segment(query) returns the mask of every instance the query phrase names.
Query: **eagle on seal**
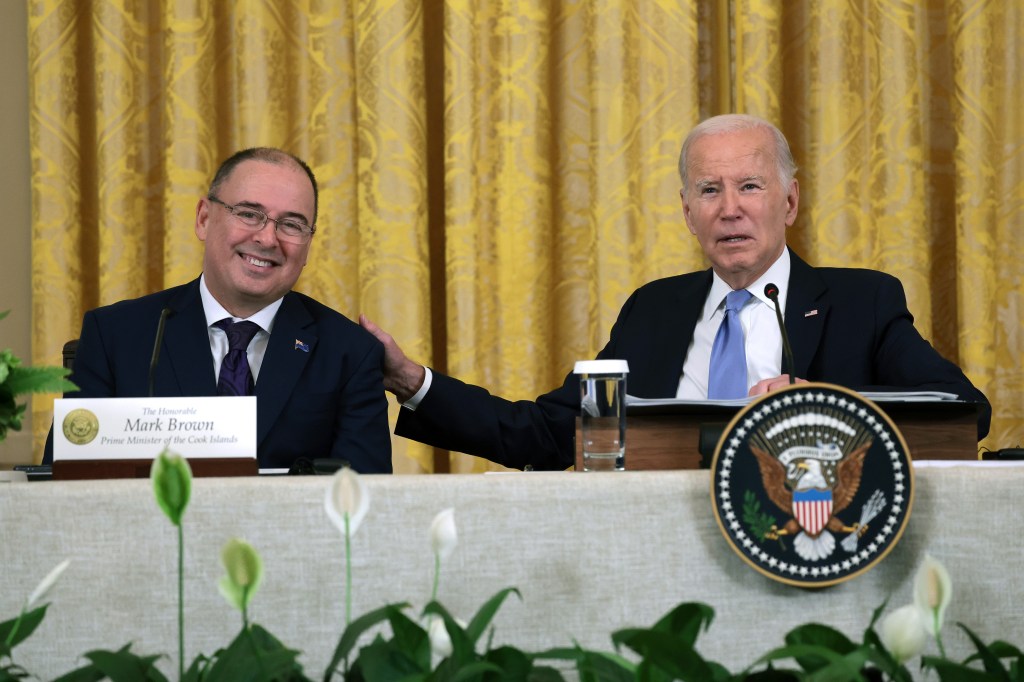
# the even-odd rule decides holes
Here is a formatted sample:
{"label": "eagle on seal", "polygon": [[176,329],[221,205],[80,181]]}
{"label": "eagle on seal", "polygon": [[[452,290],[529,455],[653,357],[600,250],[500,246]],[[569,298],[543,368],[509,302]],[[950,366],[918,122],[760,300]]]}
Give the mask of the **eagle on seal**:
{"label": "eagle on seal", "polygon": [[[789,520],[780,528],[773,524],[765,535],[766,539],[776,539],[785,535],[794,535],[794,548],[799,556],[808,561],[821,560],[831,555],[835,547],[835,539],[830,531],[863,534],[867,531],[867,525],[859,523],[848,526],[836,516],[850,505],[859,489],[862,475],[864,459],[871,445],[870,439],[835,463],[834,483],[829,483],[823,471],[821,458],[805,457],[786,466],[775,456],[751,443],[750,448],[757,460],[765,490],[770,500],[788,516]],[[824,446],[819,443],[818,450],[837,450],[835,443]]]}

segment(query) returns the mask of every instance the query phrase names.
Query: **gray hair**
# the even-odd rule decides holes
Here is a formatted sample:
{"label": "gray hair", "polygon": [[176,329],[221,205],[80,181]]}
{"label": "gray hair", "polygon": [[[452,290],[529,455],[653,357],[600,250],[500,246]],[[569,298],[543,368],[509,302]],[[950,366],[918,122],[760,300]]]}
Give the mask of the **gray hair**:
{"label": "gray hair", "polygon": [[776,126],[765,120],[755,116],[743,114],[725,114],[706,119],[692,129],[686,138],[681,149],[678,168],[684,192],[687,192],[687,167],[691,145],[697,140],[706,136],[760,128],[771,132],[774,142],[774,156],[780,181],[784,187],[788,186],[798,171],[788,143],[784,135]]}

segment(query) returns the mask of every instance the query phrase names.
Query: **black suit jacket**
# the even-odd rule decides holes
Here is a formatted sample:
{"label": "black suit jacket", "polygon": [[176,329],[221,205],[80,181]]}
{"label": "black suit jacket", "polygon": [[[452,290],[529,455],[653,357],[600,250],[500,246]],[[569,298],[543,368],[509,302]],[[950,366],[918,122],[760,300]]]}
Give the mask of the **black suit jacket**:
{"label": "black suit jacket", "polygon": [[[937,390],[957,394],[961,399],[980,403],[979,440],[988,432],[991,409],[983,394],[975,388],[958,367],[939,355],[914,327],[901,283],[892,276],[872,270],[811,267],[791,252],[791,270],[785,321],[798,377],[841,385],[857,390]],[[574,463],[575,419],[579,412],[579,380],[570,372],[562,386],[531,401],[511,402],[436,372],[430,389],[416,411],[401,409],[396,434],[447,449],[478,455],[512,468],[565,469]],[[712,282],[712,271],[708,270],[653,281],[636,290],[625,303],[598,358],[624,359],[629,362],[628,394],[644,398],[674,398],[689,345]]]}
{"label": "black suit jacket", "polygon": [[[337,312],[298,292],[287,293],[277,314],[254,390],[257,398],[257,455],[260,468],[288,468],[298,457],[345,459],[360,473],[392,473],[390,437],[382,373],[383,347],[369,333]],[[215,396],[217,381],[198,281],[136,299],[105,306],[85,314],[71,378],[81,391],[65,395],[69,398],[112,397],[147,397],[149,366],[160,312],[170,307],[155,377],[155,397]],[[52,445],[49,437],[43,463],[52,461]],[[296,347],[297,341],[308,345],[308,353]]]}

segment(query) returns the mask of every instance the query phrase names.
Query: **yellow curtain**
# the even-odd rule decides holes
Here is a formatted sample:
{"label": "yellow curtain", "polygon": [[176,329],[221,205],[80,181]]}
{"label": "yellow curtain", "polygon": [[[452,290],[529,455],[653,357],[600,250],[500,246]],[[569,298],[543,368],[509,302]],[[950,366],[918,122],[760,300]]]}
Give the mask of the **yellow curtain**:
{"label": "yellow curtain", "polygon": [[[199,273],[201,247],[191,231],[195,204],[219,161],[239,147],[263,144],[287,147],[311,163],[321,183],[321,226],[299,288],[352,317],[365,311],[395,335],[409,355],[509,398],[530,398],[558,384],[573,362],[599,350],[626,295],[645,281],[706,266],[682,221],[674,163],[685,131],[707,116],[734,110],[761,115],[781,125],[801,168],[802,209],[789,242],[813,264],[878,268],[902,278],[920,330],[991,398],[995,416],[987,447],[1016,445],[1024,422],[1020,313],[1024,268],[1017,257],[1024,189],[1022,53],[1024,14],[1016,3],[811,0],[606,0],[599,2],[392,0],[210,3],[30,0],[30,98],[32,130],[34,361],[57,363],[62,342],[76,335],[84,310],[187,281]],[[396,438],[396,471],[434,471],[433,451]],[[441,470],[476,471],[496,467],[456,453],[437,462]],[[46,398],[33,403],[37,442],[49,426],[51,403]]]}

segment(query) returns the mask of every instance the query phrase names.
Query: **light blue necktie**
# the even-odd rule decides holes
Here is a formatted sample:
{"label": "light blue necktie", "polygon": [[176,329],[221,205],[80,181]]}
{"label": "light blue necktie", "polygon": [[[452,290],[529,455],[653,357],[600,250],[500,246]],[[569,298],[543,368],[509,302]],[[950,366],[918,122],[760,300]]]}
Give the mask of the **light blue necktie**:
{"label": "light blue necktie", "polygon": [[724,316],[714,341],[711,354],[708,387],[708,399],[725,399],[742,398],[748,396],[747,373],[743,331],[739,319],[739,311],[753,295],[745,289],[731,292],[727,295]]}

